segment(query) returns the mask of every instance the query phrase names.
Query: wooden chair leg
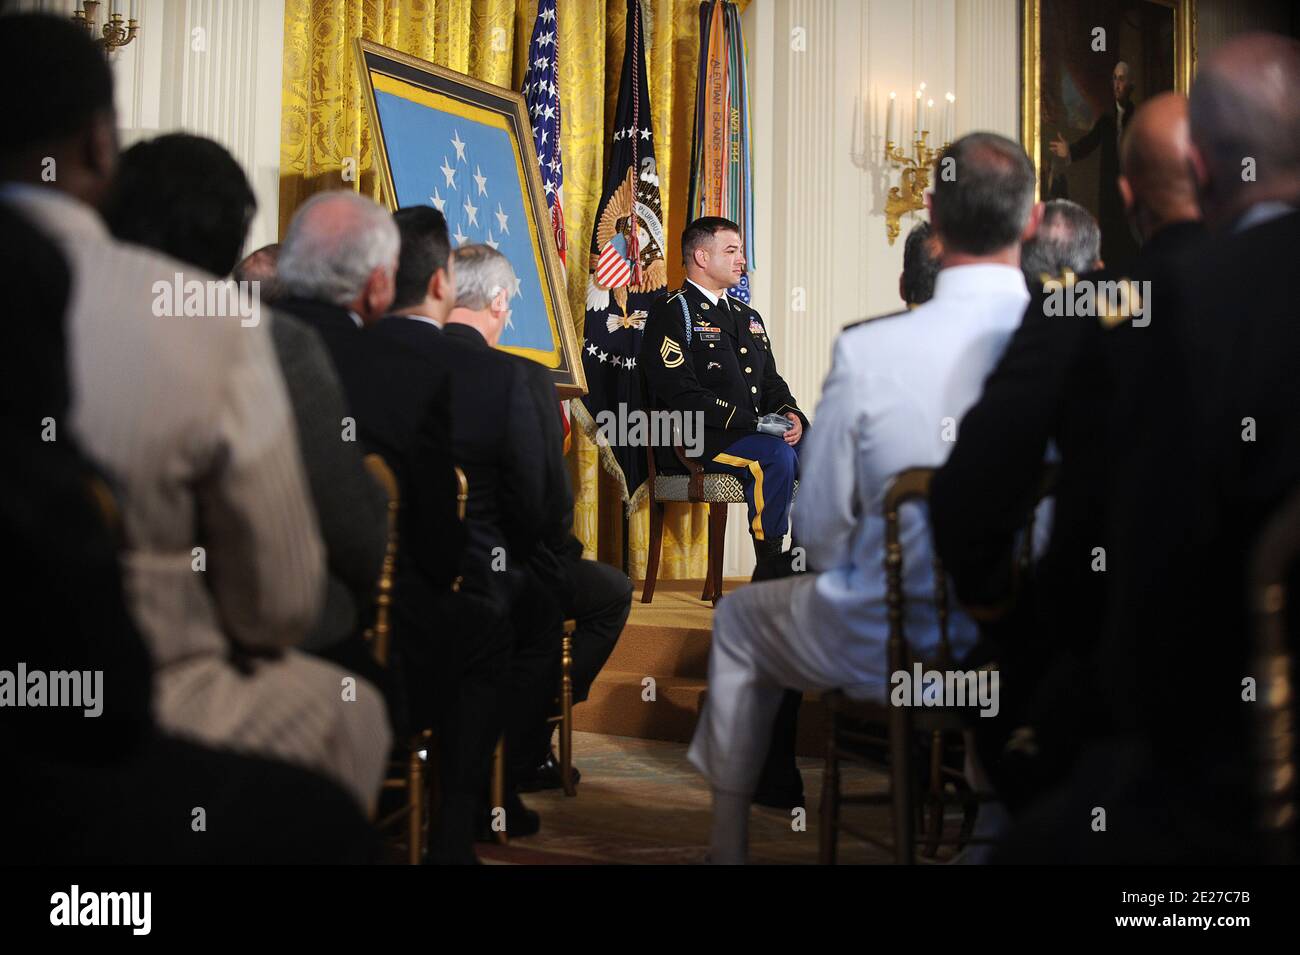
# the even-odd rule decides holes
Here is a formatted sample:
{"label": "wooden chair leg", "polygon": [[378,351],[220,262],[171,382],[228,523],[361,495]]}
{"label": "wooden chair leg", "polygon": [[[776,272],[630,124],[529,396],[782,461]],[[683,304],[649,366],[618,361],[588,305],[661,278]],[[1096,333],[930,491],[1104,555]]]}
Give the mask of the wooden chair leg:
{"label": "wooden chair leg", "polygon": [[715,605],[714,594],[714,562],[713,558],[715,542],[713,531],[713,504],[710,504],[707,525],[706,575],[700,597],[701,601],[713,601]]}
{"label": "wooden chair leg", "polygon": [[819,843],[819,865],[835,865],[837,858],[840,777],[836,744],[838,715],[830,711],[827,715],[828,727],[826,756],[821,797]]}
{"label": "wooden chair leg", "polygon": [[572,712],[573,705],[572,658],[572,634],[566,632],[562,639],[561,714],[559,729],[560,764],[564,794],[569,797],[576,796],[572,770],[573,761],[572,742],[573,727]]}
{"label": "wooden chair leg", "polygon": [[715,606],[722,595],[723,585],[723,560],[725,552],[725,538],[728,507],[727,503],[710,503],[708,551],[709,575],[712,584],[711,594],[701,599],[710,599]]}
{"label": "wooden chair leg", "polygon": [[943,812],[943,733],[937,730],[932,733],[930,767],[930,784],[928,798],[928,822],[926,832],[926,841],[923,853],[928,858],[935,858],[942,838],[944,821]]}
{"label": "wooden chair leg", "polygon": [[911,737],[911,719],[907,707],[891,707],[889,734],[891,789],[896,864],[911,865],[915,862]]}
{"label": "wooden chair leg", "polygon": [[646,575],[641,599],[643,603],[651,603],[654,594],[661,553],[662,538],[664,519],[664,504],[652,499],[649,506],[650,534]]}
{"label": "wooden chair leg", "polygon": [[[491,803],[494,810],[505,805],[505,741],[503,736],[499,738],[492,757],[492,768],[490,786]],[[508,832],[503,829],[494,833],[495,841],[502,846],[508,844]]]}
{"label": "wooden chair leg", "polygon": [[408,860],[411,865],[420,865],[423,860],[424,828],[424,783],[423,766],[417,746],[412,746],[408,759],[407,788],[410,811],[408,818]]}

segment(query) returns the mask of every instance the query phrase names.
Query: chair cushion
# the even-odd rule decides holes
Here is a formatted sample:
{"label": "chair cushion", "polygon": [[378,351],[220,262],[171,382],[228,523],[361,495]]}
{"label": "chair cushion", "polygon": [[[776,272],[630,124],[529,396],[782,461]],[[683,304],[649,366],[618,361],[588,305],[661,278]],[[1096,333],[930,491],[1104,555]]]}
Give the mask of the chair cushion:
{"label": "chair cushion", "polygon": [[[703,501],[722,503],[745,503],[743,486],[738,478],[728,474],[708,472],[703,476]],[[663,502],[688,502],[689,474],[656,474],[654,486],[654,499]],[[793,485],[792,498],[797,497],[799,483],[797,479]]]}
{"label": "chair cushion", "polygon": [[[706,473],[703,477],[703,499],[709,502],[732,503],[744,503],[745,499],[742,485],[739,479],[729,474],[715,473]],[[656,475],[654,490],[654,498],[659,501],[688,501],[689,475]]]}

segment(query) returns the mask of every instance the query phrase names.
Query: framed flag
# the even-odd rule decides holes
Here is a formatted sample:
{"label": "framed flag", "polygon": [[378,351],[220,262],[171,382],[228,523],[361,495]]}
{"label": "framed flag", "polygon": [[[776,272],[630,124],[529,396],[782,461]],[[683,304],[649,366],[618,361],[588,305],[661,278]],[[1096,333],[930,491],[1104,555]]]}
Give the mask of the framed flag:
{"label": "framed flag", "polygon": [[540,178],[532,130],[523,96],[359,38],[356,44],[357,66],[373,135],[385,200],[390,209],[423,204],[438,208],[446,218],[453,248],[472,243],[488,244],[507,256],[518,278],[511,300],[512,313],[497,347],[548,367],[561,398],[586,394],[586,380],[571,320],[563,269],[554,243],[548,199]]}

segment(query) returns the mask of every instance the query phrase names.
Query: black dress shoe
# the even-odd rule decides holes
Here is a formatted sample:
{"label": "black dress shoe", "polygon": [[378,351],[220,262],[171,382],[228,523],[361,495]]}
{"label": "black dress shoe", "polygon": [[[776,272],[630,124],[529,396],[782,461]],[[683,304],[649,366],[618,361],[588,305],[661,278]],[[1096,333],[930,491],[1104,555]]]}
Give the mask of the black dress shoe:
{"label": "black dress shoe", "polygon": [[[517,795],[507,796],[505,807],[506,836],[511,839],[535,835],[540,829],[540,816],[537,812],[527,809]],[[489,807],[481,816],[477,842],[495,842],[495,832],[492,825],[495,817],[495,809]]]}
{"label": "black dress shoe", "polygon": [[[560,763],[553,749],[551,749],[542,764],[538,766],[531,777],[520,781],[517,787],[518,792],[535,792],[563,788],[563,777]],[[577,767],[571,767],[572,782],[575,787],[580,780],[581,775]]]}

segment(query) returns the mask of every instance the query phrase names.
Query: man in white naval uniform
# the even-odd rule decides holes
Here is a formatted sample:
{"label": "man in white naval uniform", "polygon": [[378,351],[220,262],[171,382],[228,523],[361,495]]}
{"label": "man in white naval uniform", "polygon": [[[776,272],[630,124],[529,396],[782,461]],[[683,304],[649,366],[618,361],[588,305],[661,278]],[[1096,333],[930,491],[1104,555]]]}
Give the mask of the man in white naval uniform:
{"label": "man in white naval uniform", "polygon": [[[802,464],[803,486],[794,510],[793,528],[813,573],[743,587],[721,601],[714,616],[707,699],[688,756],[713,786],[714,802],[711,860],[720,864],[745,862],[749,808],[784,688],[812,691],[841,689],[854,698],[884,701],[889,686],[881,498],[894,475],[908,468],[943,465],[952,447],[961,418],[980,396],[983,382],[1019,323],[1029,297],[1019,266],[1020,242],[1034,233],[1042,210],[1034,201],[1034,171],[1022,148],[996,134],[974,133],[957,140],[939,159],[931,201],[932,224],[944,251],[933,299],[915,309],[851,325],[839,337]],[[929,528],[916,508],[904,508],[902,519],[906,605],[905,631],[915,651],[924,658],[937,647]],[[950,639],[959,656],[975,643],[976,626],[958,610],[950,618]]]}

